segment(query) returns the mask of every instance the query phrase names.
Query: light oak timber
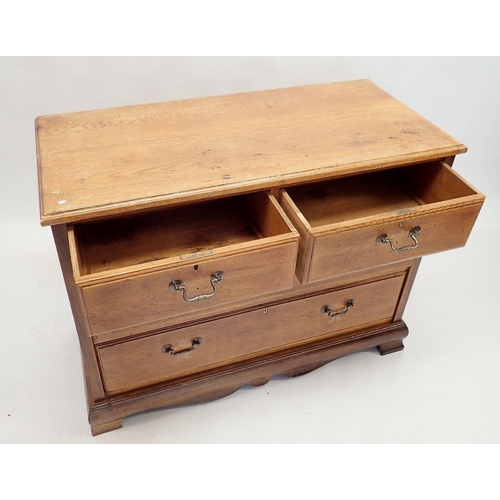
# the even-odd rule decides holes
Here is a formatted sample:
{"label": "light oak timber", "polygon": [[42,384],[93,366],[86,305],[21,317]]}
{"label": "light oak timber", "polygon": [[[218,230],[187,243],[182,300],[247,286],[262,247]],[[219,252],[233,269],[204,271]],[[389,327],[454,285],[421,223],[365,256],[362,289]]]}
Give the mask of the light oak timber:
{"label": "light oak timber", "polygon": [[[402,318],[422,255],[464,246],[485,198],[452,168],[456,155],[467,151],[464,146],[369,81],[361,80],[40,117],[35,121],[41,224],[51,225],[80,342],[90,424],[93,436],[120,428],[125,417],[144,410],[209,401],[226,396],[246,384],[260,386],[278,375],[301,376],[339,357],[373,347],[382,355],[400,351],[408,330]],[[181,279],[187,288],[188,301],[168,284]],[[211,275],[222,270],[225,277],[212,288]],[[408,235],[411,227],[420,226],[417,242]],[[396,249],[376,239],[386,233]]]}
{"label": "light oak timber", "polygon": [[[80,233],[80,242],[74,241],[73,255],[75,280],[80,286],[92,336],[126,329],[130,334],[150,329],[159,324],[165,326],[181,321],[184,316],[197,312],[217,308],[224,304],[290,288],[293,281],[298,235],[273,196],[268,193],[254,193],[241,199],[228,199],[222,204],[203,204],[186,209],[134,216],[131,221],[121,219],[77,225],[69,234]],[[182,292],[169,290],[169,284],[175,280],[182,281],[187,288],[188,297],[211,292],[211,275],[219,270],[225,274],[223,280],[216,284],[217,293],[207,300],[192,303],[184,301]],[[252,219],[246,220],[238,208],[238,203],[245,203]],[[245,241],[251,233],[256,234],[251,242]]]}
{"label": "light oak timber", "polygon": [[300,235],[296,265],[296,274],[303,283],[307,283],[310,267],[310,263],[314,248],[314,238],[312,234],[312,229],[308,221],[297,207],[287,192],[283,190],[280,193],[279,200],[285,212]]}
{"label": "light oak timber", "polygon": [[[297,272],[299,278],[304,282],[322,279],[326,276],[352,272],[363,267],[367,268],[460,247],[465,245],[484,200],[484,196],[463,180],[443,162],[434,162],[291,188],[282,192],[281,197],[284,210],[297,226],[299,234],[309,233],[306,239],[307,247],[299,245]],[[387,234],[394,242],[395,247],[414,246],[410,250],[403,252],[394,251],[388,244],[377,243],[377,236]],[[417,247],[408,234],[413,227],[420,227]]]}
{"label": "light oak timber", "polygon": [[[289,289],[292,285],[295,257],[297,253],[297,240],[285,244],[207,260],[198,260],[182,266],[134,276],[90,286],[82,287],[81,291],[88,317],[91,336],[126,329],[131,333],[151,329],[152,325],[160,323],[166,325],[181,321],[193,313],[200,311],[208,311],[226,304],[249,298],[257,298],[266,293]],[[197,302],[185,302],[182,292],[169,290],[169,283],[177,279],[183,282],[190,297],[211,292],[211,274],[219,271],[225,272],[223,280],[216,284],[216,294],[211,298]]]}
{"label": "light oak timber", "polygon": [[209,199],[394,166],[453,156],[466,151],[466,147],[405,106],[368,80],[316,85],[128,107],[39,117],[36,122],[42,224],[57,224],[151,208]]}
{"label": "light oak timber", "polygon": [[[333,234],[329,236],[319,237],[315,240],[315,255],[311,260],[310,280],[323,279],[326,273],[336,274],[347,273],[357,270],[362,262],[361,266],[371,267],[409,258],[414,258],[464,246],[480,209],[481,204],[463,207],[459,207],[455,210],[420,216],[409,215],[405,217],[400,217],[391,223],[384,223],[366,227],[344,233]],[[409,236],[409,231],[415,227],[420,227],[419,246],[407,252],[401,253],[392,251],[389,245],[375,242],[381,234],[386,234],[393,240],[396,247],[413,246],[414,242]]]}
{"label": "light oak timber", "polygon": [[251,247],[261,247],[284,240],[292,241],[298,239],[298,235],[280,206],[271,194],[263,192],[161,210],[145,212],[127,217],[118,217],[70,226],[72,232],[77,233],[74,238],[75,249],[72,254],[77,254],[80,272],[74,276],[79,283],[94,282],[101,277],[108,279],[118,275],[124,275],[142,269],[147,270],[172,263],[181,263],[208,255],[228,253]]}

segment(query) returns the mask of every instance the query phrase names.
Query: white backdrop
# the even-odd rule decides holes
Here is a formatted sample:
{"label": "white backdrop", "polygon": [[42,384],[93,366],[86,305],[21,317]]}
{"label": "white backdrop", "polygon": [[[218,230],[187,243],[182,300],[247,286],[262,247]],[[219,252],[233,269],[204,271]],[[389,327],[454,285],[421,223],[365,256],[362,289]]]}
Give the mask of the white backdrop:
{"label": "white backdrop", "polygon": [[[500,58],[362,58],[344,57],[276,58],[164,58],[0,58],[0,235],[0,338],[0,443],[493,443],[500,443],[500,363],[500,336],[495,313],[500,296],[498,253],[500,246]],[[150,412],[126,418],[123,429],[92,438],[88,425],[78,343],[50,230],[39,225],[34,124],[35,116],[186,98],[363,78],[368,78],[469,147],[469,152],[456,158],[454,168],[488,197],[466,248],[424,258],[404,318],[411,330],[403,352],[384,357],[371,350],[343,358],[297,379],[277,379],[260,388],[247,388],[213,403]]]}

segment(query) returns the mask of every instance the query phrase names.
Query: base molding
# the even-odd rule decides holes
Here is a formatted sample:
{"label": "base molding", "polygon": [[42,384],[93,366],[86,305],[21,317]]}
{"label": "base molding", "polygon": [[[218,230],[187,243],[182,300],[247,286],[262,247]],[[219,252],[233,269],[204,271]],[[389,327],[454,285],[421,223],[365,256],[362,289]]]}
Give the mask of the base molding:
{"label": "base molding", "polygon": [[403,350],[402,340],[408,335],[408,328],[402,320],[391,324],[315,340],[299,346],[254,358],[150,387],[114,396],[110,396],[89,407],[89,421],[94,436],[122,427],[123,419],[130,415],[149,410],[212,401],[229,395],[246,385],[263,385],[277,375],[292,377],[308,373],[336,359],[352,353],[376,347],[382,355]]}

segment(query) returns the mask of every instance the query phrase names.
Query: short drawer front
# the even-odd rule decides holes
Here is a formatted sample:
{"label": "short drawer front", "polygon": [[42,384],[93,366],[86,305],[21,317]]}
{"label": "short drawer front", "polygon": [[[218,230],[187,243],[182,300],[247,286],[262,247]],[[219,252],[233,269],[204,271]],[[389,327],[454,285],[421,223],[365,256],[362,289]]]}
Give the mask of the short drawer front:
{"label": "short drawer front", "polygon": [[[127,278],[82,287],[82,293],[92,334],[97,335],[107,332],[122,330],[129,334],[176,324],[188,318],[193,319],[198,314],[217,309],[220,305],[290,288],[292,284],[297,250],[297,240],[270,247],[204,261],[198,264],[193,260],[188,264],[170,269],[140,274]],[[213,279],[214,273],[220,273],[215,275],[223,278],[219,281]],[[178,283],[176,288],[171,282]]]}
{"label": "short drawer front", "polygon": [[343,333],[355,329],[392,321],[404,280],[405,274],[306,298],[168,332],[97,348],[105,385],[107,392],[121,392],[148,385],[158,383],[229,363],[324,336]]}
{"label": "short drawer front", "polygon": [[462,179],[448,166],[440,161],[427,164],[408,166],[395,169],[287,189],[281,193],[281,204],[300,234],[300,239],[296,273],[302,283],[320,280],[382,265],[415,258],[434,253],[464,246],[484,201],[484,197]]}
{"label": "short drawer front", "polygon": [[368,268],[419,257],[464,246],[470,233],[479,211],[480,206],[472,205],[401,220],[396,220],[343,232],[315,237],[312,250],[307,281],[311,282]]}

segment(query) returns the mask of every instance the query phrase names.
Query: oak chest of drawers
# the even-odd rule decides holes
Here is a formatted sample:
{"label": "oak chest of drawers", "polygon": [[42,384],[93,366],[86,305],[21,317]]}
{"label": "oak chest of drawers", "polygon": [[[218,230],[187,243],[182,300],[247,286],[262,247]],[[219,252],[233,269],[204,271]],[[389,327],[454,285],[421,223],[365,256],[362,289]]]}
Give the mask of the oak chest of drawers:
{"label": "oak chest of drawers", "polygon": [[51,225],[81,345],[90,423],[94,435],[120,427],[125,416],[148,409],[212,400],[229,394],[246,384],[261,385],[276,375],[300,376],[345,354],[377,346],[382,355],[401,350],[408,331],[402,317],[421,256],[464,246],[485,198],[452,169],[454,157],[466,148],[367,80],[361,80],[41,117],[36,122],[41,218],[42,225]]}

